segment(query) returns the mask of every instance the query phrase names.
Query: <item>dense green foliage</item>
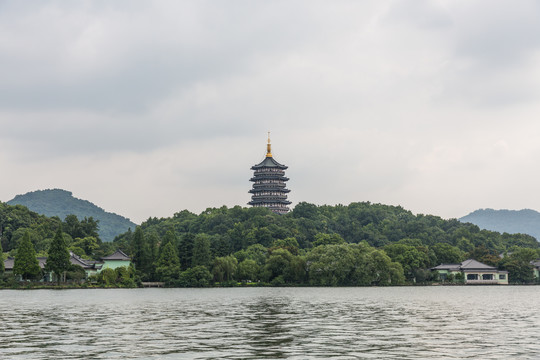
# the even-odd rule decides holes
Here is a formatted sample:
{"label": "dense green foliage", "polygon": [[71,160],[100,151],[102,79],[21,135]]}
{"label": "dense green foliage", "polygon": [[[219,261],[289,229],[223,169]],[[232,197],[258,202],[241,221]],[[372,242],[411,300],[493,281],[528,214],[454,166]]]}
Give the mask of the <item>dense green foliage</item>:
{"label": "dense green foliage", "polygon": [[126,287],[130,288],[136,286],[136,281],[135,270],[131,267],[119,267],[115,269],[107,268],[100,272],[97,277],[97,282],[101,285],[107,287]]}
{"label": "dense green foliage", "polygon": [[14,266],[13,270],[14,274],[21,275],[24,280],[31,278],[34,278],[39,275],[41,271],[34,247],[30,239],[30,236],[27,230],[24,236],[17,249],[17,254],[14,261]]}
{"label": "dense green foliage", "polygon": [[[301,202],[287,215],[277,215],[264,208],[221,207],[208,209],[198,215],[184,210],[169,218],[150,218],[134,231],[130,230],[116,237],[112,243],[101,242],[98,232],[99,223],[92,218],[79,219],[68,214],[63,222],[58,218],[47,218],[34,213],[21,206],[12,207],[0,203],[0,219],[3,223],[2,243],[12,256],[26,232],[39,253],[50,256],[55,264],[61,238],[64,257],[68,249],[86,258],[97,259],[119,248],[132,257],[136,270],[130,269],[128,275],[107,271],[96,280],[104,286],[127,286],[144,281],[164,281],[170,286],[208,286],[214,284],[225,286],[239,282],[256,284],[340,286],[395,285],[407,283],[423,283],[437,278],[428,269],[442,263],[458,263],[469,258],[510,271],[510,282],[527,283],[534,281],[531,262],[539,257],[539,243],[530,235],[499,233],[480,229],[475,225],[428,215],[415,215],[401,207],[366,203],[331,206],[319,206]],[[75,279],[79,274],[74,268],[57,268]]]}
{"label": "dense green foliage", "polygon": [[28,233],[31,241],[35,249],[39,256],[46,256],[53,238],[58,228],[62,226],[64,232],[63,236],[68,248],[76,254],[84,258],[93,259],[98,259],[111,253],[115,250],[113,243],[103,243],[99,236],[99,222],[93,218],[84,218],[80,221],[75,215],[67,215],[64,221],[57,217],[49,218],[31,211],[27,208],[21,205],[10,206],[0,202],[0,226],[1,230],[0,240],[2,247],[2,251],[14,256],[17,248],[24,235]]}
{"label": "dense green foliage", "polygon": [[142,279],[165,282],[178,286],[204,286],[212,281],[223,285],[233,281],[260,282],[278,285],[286,284],[337,285],[393,285],[408,282],[423,282],[431,279],[430,268],[442,263],[459,263],[469,257],[508,270],[514,265],[524,274],[532,267],[522,259],[511,262],[511,255],[501,258],[499,254],[511,254],[520,249],[527,249],[531,258],[538,257],[539,243],[529,235],[499,233],[480,229],[474,225],[427,215],[415,215],[401,207],[366,203],[332,206],[319,206],[301,202],[288,215],[277,215],[264,208],[210,208],[198,215],[183,210],[170,218],[150,218],[137,229],[143,236],[136,239],[130,231],[117,237],[113,244],[136,257],[144,247],[160,254],[150,267],[140,273]]}
{"label": "dense green foliage", "polygon": [[136,225],[128,219],[119,215],[108,212],[88,201],[79,199],[73,197],[71,192],[59,189],[53,189],[51,190],[40,190],[27,193],[23,195],[18,195],[13,199],[6,203],[10,205],[22,205],[37,213],[50,217],[56,217],[63,219],[70,215],[74,215],[79,219],[92,218],[99,222],[99,236],[95,235],[106,242],[112,241],[116,235],[124,232],[129,228],[134,229]]}
{"label": "dense green foliage", "polygon": [[55,236],[52,241],[48,252],[48,256],[46,264],[45,269],[54,273],[56,277],[58,282],[64,277],[65,272],[67,272],[71,268],[70,255],[63,234],[61,226],[59,227]]}
{"label": "dense green foliage", "polygon": [[61,222],[59,218],[49,218],[31,211],[27,208],[21,205],[11,206],[4,203],[0,203],[0,221],[1,243],[3,251],[8,252],[16,248],[19,242],[28,230],[32,242],[37,252],[46,251],[48,244],[44,239],[52,239],[56,230]]}

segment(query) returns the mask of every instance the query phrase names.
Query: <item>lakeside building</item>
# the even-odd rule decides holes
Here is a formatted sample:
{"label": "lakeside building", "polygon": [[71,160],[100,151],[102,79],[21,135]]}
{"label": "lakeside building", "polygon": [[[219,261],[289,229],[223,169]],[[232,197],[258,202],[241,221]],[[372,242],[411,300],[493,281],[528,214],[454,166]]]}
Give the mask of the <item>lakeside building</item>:
{"label": "lakeside building", "polygon": [[286,214],[289,210],[288,205],[292,204],[287,199],[287,193],[291,192],[286,187],[285,182],[289,180],[285,175],[285,171],[288,167],[277,162],[272,155],[271,148],[270,135],[268,135],[267,153],[265,159],[261,162],[251,167],[254,172],[254,176],[249,180],[253,183],[253,188],[248,192],[252,194],[252,200],[247,204],[256,207],[267,207],[272,211],[279,214]]}
{"label": "lakeside building", "polygon": [[530,264],[532,265],[533,269],[534,279],[538,281],[539,278],[540,280],[540,259],[536,259],[538,260],[531,261]]}
{"label": "lakeside building", "polygon": [[442,264],[429,270],[433,271],[437,271],[441,280],[446,280],[451,273],[454,277],[458,274],[462,274],[465,284],[495,284],[508,285],[508,271],[503,271],[499,270],[495,267],[484,264],[473,259],[468,259],[459,264]]}
{"label": "lakeside building", "polygon": [[[128,268],[131,264],[131,258],[122,251],[118,250],[111,255],[102,258],[98,261],[94,260],[89,260],[83,259],[70,251],[70,261],[72,265],[76,265],[81,267],[85,270],[86,278],[93,275],[96,275],[103,270],[108,268],[115,269],[123,266]],[[52,274],[44,271],[47,259],[47,257],[38,257],[39,266],[43,272],[43,277],[42,281],[46,282],[51,281],[53,277]],[[8,274],[13,273],[14,261],[14,257],[8,257],[4,262],[5,272]]]}

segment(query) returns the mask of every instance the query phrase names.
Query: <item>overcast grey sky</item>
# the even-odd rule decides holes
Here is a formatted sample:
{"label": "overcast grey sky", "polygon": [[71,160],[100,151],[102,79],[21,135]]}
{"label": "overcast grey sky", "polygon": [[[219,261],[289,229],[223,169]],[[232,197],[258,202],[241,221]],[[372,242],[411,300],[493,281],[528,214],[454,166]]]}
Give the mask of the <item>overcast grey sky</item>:
{"label": "overcast grey sky", "polygon": [[140,222],[151,216],[166,217],[184,209],[198,213],[208,207],[244,205],[249,201],[251,166],[265,157],[266,132],[271,130],[274,158],[287,165],[292,204],[304,201],[320,204],[345,204],[361,200],[402,206],[416,213],[429,213],[448,218],[463,216],[477,208],[540,209],[540,118],[540,4],[536,1],[290,1],[0,1],[0,200],[5,201],[30,190],[63,188],[106,209]]}

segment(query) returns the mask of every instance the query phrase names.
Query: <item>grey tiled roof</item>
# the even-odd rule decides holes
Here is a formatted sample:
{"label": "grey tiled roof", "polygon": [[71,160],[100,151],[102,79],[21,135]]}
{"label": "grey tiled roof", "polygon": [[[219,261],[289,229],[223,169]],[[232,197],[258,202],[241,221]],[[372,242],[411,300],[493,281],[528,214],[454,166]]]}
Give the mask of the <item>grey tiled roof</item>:
{"label": "grey tiled roof", "polygon": [[495,267],[484,264],[473,259],[468,259],[461,263],[461,269],[464,270],[496,270],[496,268]]}
{"label": "grey tiled roof", "polygon": [[121,250],[117,250],[116,252],[111,255],[102,258],[102,260],[118,260],[129,261],[132,259],[122,251]]}
{"label": "grey tiled roof", "polygon": [[438,266],[430,269],[433,270],[437,270],[458,271],[497,271],[497,268],[495,267],[484,264],[473,259],[469,259],[464,261],[460,264],[442,264]]}
{"label": "grey tiled roof", "polygon": [[92,264],[81,258],[75,254],[71,252],[70,251],[71,257],[70,255],[70,260],[71,264],[80,266],[84,268],[85,269],[89,269],[95,267],[95,262]]}
{"label": "grey tiled roof", "polygon": [[460,264],[442,264],[435,267],[431,268],[431,270],[439,270],[456,271],[460,271]]}
{"label": "grey tiled roof", "polygon": [[266,157],[262,162],[256,165],[252,166],[251,170],[252,169],[253,170],[264,167],[277,167],[284,170],[285,169],[289,168],[288,167],[279,163],[272,157]]}
{"label": "grey tiled roof", "polygon": [[[14,264],[14,260],[16,260],[12,257],[8,257],[4,262],[4,269],[8,271],[13,270]],[[39,265],[41,269],[44,269],[46,262],[47,258],[45,257],[38,257],[37,260],[38,258]]]}
{"label": "grey tiled roof", "polygon": [[[85,269],[100,269],[103,264],[101,261],[90,260],[86,260],[81,258],[74,253],[70,252],[70,260],[71,264],[77,265],[82,267]],[[130,261],[131,259],[124,253],[120,250],[117,250],[115,253],[109,256],[101,259],[108,260],[119,260]],[[5,270],[9,271],[13,270],[14,264],[14,257],[8,257],[4,262],[4,266]],[[37,257],[41,269],[44,269],[47,261],[47,257]]]}

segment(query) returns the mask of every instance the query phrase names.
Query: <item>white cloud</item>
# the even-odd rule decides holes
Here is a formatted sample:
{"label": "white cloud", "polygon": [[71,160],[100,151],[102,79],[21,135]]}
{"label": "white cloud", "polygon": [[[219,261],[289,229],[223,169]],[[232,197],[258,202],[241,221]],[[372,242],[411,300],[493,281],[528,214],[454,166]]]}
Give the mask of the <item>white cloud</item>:
{"label": "white cloud", "polygon": [[276,158],[289,166],[291,200],[333,204],[366,200],[401,205],[414,211],[457,218],[479,207],[540,208],[534,180],[539,174],[533,165],[538,154],[539,71],[538,4],[530,2],[432,1],[388,1],[354,2],[292,1],[256,2],[162,1],[4,2],[0,4],[0,156],[3,172],[9,174],[0,193],[5,202],[20,193],[41,188],[64,188],[101,206],[140,221],[150,216],[167,216],[185,208],[198,212],[209,206],[244,204],[248,201],[250,167],[263,157],[266,131],[272,130]]}

